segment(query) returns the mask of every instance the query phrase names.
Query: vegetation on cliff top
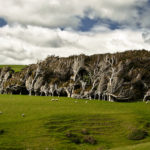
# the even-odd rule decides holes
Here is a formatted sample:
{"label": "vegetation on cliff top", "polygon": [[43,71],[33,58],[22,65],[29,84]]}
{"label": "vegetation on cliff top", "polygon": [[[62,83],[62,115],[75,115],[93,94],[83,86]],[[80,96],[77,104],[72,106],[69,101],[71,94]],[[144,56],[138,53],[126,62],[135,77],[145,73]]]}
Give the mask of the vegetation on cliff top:
{"label": "vegetation on cliff top", "polygon": [[21,66],[12,66],[16,73],[11,69],[3,68],[5,69],[0,69],[1,75],[1,86],[0,93],[3,94],[9,94],[7,93],[18,94],[41,95],[62,96],[66,96],[76,98],[98,99],[102,99],[110,101],[130,101],[142,99],[147,100],[149,99],[150,75],[150,52],[143,50],[138,51],[126,51],[121,53],[109,54],[96,54],[91,56],[87,56],[83,54],[76,56],[71,56],[66,58],[60,57],[51,56],[47,57],[44,61],[39,62],[36,64],[29,65],[25,67]]}

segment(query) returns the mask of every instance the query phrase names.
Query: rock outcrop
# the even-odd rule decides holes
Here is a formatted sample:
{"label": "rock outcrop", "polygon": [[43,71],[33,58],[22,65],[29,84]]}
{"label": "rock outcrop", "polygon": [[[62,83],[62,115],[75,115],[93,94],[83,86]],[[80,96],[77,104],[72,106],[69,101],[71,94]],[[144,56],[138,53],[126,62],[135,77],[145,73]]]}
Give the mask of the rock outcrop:
{"label": "rock outcrop", "polygon": [[48,96],[66,96],[75,98],[96,99],[112,101],[123,101],[146,100],[150,99],[150,52],[143,50],[138,51],[127,51],[122,53],[110,54],[103,54],[88,56],[83,55],[75,56],[71,56],[67,58],[61,58],[53,56],[48,57],[43,61],[36,64],[29,65],[20,72],[14,72],[10,67],[2,68],[0,70],[0,94],[22,94]]}

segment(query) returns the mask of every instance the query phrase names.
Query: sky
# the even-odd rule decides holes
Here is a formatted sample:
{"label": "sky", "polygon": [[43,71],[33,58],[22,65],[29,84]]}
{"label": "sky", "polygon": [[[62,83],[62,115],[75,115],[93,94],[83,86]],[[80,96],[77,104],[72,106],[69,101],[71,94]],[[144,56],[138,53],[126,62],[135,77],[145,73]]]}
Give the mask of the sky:
{"label": "sky", "polygon": [[48,56],[53,55],[64,57],[72,55],[84,54],[88,55],[111,52],[109,53],[121,52],[127,50],[135,50],[145,49],[150,50],[150,0],[38,0],[0,0],[0,64],[31,64],[44,59]]}

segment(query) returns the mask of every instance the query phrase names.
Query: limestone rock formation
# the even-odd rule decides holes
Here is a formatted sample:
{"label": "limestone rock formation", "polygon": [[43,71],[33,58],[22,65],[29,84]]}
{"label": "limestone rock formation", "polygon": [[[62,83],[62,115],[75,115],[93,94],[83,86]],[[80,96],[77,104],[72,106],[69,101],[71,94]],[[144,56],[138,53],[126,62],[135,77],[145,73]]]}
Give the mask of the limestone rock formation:
{"label": "limestone rock formation", "polygon": [[0,70],[0,93],[3,94],[5,93],[10,94],[23,94],[49,96],[65,96],[77,98],[94,99],[106,100],[111,101],[126,101],[143,100],[145,101],[150,99],[150,52],[143,50],[138,51],[127,51],[122,53],[108,54],[101,54],[89,56],[82,55],[76,56],[71,56],[67,58],[61,58],[53,56],[48,57],[43,61],[28,66],[19,72],[14,72],[10,67],[2,68]]}

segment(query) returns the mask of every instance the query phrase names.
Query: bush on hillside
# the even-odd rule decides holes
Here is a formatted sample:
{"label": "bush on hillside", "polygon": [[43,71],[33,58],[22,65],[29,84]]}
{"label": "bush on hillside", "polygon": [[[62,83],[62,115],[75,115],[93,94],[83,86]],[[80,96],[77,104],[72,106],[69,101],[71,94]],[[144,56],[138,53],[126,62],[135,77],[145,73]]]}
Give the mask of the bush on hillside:
{"label": "bush on hillside", "polygon": [[133,131],[132,129],[128,135],[128,139],[131,140],[142,140],[143,139],[148,135],[146,131],[141,129],[133,129]]}

